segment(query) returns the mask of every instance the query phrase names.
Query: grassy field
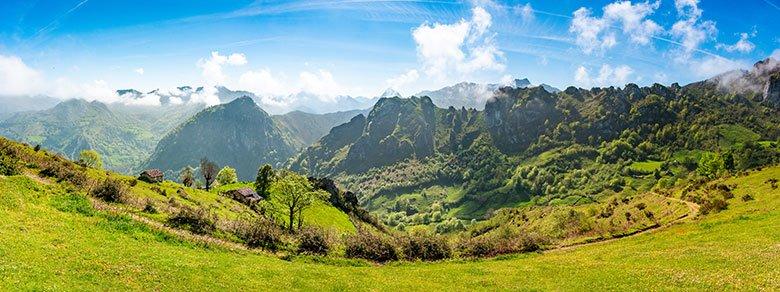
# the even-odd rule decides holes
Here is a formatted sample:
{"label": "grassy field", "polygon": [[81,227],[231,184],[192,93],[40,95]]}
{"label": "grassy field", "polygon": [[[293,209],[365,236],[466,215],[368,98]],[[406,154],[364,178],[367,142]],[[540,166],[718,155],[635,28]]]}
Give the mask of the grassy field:
{"label": "grassy field", "polygon": [[[779,290],[780,281],[780,189],[772,189],[766,181],[770,178],[780,178],[780,167],[774,167],[739,178],[728,179],[727,183],[737,185],[727,210],[658,231],[607,242],[548,252],[510,256],[489,260],[430,263],[400,263],[378,266],[334,259],[302,258],[285,261],[266,254],[243,251],[231,251],[218,247],[196,245],[153,230],[131,220],[94,211],[83,196],[69,193],[54,186],[47,186],[22,176],[0,177],[0,290],[107,290],[120,289],[173,290],[185,286],[200,290],[230,289],[357,290],[427,290],[431,289],[480,290],[583,290],[606,289]],[[749,193],[755,200],[743,202],[741,196]]]}

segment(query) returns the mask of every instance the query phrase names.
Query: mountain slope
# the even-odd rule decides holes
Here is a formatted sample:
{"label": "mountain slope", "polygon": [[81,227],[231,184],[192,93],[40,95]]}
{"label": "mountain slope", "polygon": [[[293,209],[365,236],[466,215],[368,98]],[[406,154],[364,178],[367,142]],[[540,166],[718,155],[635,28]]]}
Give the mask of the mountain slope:
{"label": "mountain slope", "polygon": [[225,104],[210,107],[199,113],[164,137],[158,144],[151,156],[143,166],[147,168],[159,168],[170,174],[174,173],[188,165],[195,167],[204,156],[221,166],[230,166],[236,169],[240,179],[249,180],[253,178],[259,166],[266,163],[277,165],[283,162],[295,152],[294,142],[287,139],[271,117],[265,112],[249,97],[242,97]]}
{"label": "mountain slope", "polygon": [[71,158],[77,157],[80,151],[86,149],[93,149],[102,154],[106,168],[122,171],[128,171],[144,157],[146,151],[152,149],[155,139],[151,132],[141,127],[128,117],[113,113],[105,104],[75,99],[63,102],[51,109],[43,111],[17,114],[0,123],[0,134],[7,137],[42,146],[62,153]]}
{"label": "mountain slope", "polygon": [[[765,181],[780,176],[780,168],[772,167],[722,182],[735,187],[736,198],[731,199],[729,208],[717,214],[693,219],[658,231],[576,248],[474,261],[406,262],[389,265],[373,265],[360,262],[302,258],[278,259],[266,254],[198,244],[134,221],[127,216],[94,209],[83,196],[21,176],[0,177],[0,241],[0,279],[0,290],[86,289],[91,290],[164,290],[176,287],[216,290],[224,288],[254,290],[281,290],[289,288],[289,279],[296,278],[296,287],[309,290],[325,289],[426,290],[473,290],[473,283],[482,283],[485,290],[654,290],[701,290],[760,289],[772,291],[780,289],[777,244],[780,239],[775,229],[780,223],[780,189],[770,187]],[[755,200],[743,201],[739,198],[746,194],[752,195]]]}
{"label": "mountain slope", "polygon": [[[332,132],[292,160],[291,168],[322,176],[331,176],[346,188],[357,190],[364,205],[383,214],[388,223],[427,224],[452,216],[466,219],[486,217],[494,210],[526,203],[541,204],[578,204],[597,201],[606,194],[646,192],[657,185],[669,185],[688,175],[695,175],[698,163],[706,153],[726,161],[728,171],[740,171],[780,162],[780,110],[775,105],[772,78],[762,78],[764,91],[735,92],[714,81],[697,82],[684,87],[656,85],[645,87],[629,84],[622,88],[596,88],[589,90],[571,87],[554,95],[541,87],[498,89],[482,111],[438,108],[425,102],[429,98],[381,99],[365,120],[353,119],[352,126]],[[776,72],[756,68],[752,71],[773,77]],[[434,210],[430,206],[436,202],[442,209]]]}
{"label": "mountain slope", "polygon": [[346,111],[322,114],[314,114],[298,111],[294,111],[281,115],[273,115],[272,118],[280,129],[292,140],[296,149],[304,148],[309,146],[324,136],[334,127],[347,122],[352,118],[360,114],[367,114],[368,110],[353,110],[351,111]]}

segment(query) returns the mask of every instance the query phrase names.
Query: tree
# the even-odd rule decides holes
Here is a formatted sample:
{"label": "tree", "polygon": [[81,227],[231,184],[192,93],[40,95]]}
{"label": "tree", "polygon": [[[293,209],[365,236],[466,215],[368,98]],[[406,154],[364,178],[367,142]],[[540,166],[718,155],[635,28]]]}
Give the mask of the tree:
{"label": "tree", "polygon": [[257,175],[255,183],[255,189],[258,194],[264,198],[268,200],[270,194],[269,189],[272,183],[272,182],[276,180],[276,175],[274,171],[270,165],[266,164],[259,168]]}
{"label": "tree", "polygon": [[180,173],[179,177],[183,185],[187,187],[192,187],[195,181],[193,168],[189,166],[185,166],[180,172]]}
{"label": "tree", "polygon": [[302,216],[303,210],[309,207],[317,199],[326,200],[329,194],[320,190],[314,190],[306,177],[292,173],[286,173],[271,184],[269,192],[273,193],[272,199],[274,203],[282,207],[288,216],[289,220],[288,231],[293,232],[296,215],[298,218],[298,227],[302,228]]}
{"label": "tree", "polygon": [[102,169],[103,163],[101,157],[99,153],[93,150],[82,150],[79,155],[79,162],[85,166],[91,168]]}
{"label": "tree", "polygon": [[710,178],[714,178],[722,172],[724,168],[724,162],[722,158],[718,154],[710,153],[704,153],[700,159],[698,164],[697,171],[702,176]]}
{"label": "tree", "polygon": [[228,166],[224,166],[219,172],[216,177],[217,182],[221,185],[226,185],[230,184],[235,183],[238,181],[236,171],[235,169]]}
{"label": "tree", "polygon": [[200,170],[201,174],[204,179],[204,184],[206,191],[210,190],[213,182],[217,173],[217,165],[204,157],[201,159],[200,166]]}

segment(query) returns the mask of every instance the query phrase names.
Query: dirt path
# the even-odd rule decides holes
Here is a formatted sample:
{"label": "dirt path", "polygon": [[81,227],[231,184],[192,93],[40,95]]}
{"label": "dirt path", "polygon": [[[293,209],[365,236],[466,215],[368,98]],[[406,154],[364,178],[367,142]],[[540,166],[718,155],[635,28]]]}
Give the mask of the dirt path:
{"label": "dirt path", "polygon": [[654,232],[662,230],[670,226],[681,223],[684,220],[691,218],[695,218],[699,213],[700,206],[698,204],[676,198],[668,197],[664,197],[666,200],[683,203],[689,208],[689,212],[663,225],[657,224],[638,231],[623,235],[606,239],[591,242],[579,243],[564,246],[560,246],[552,249],[546,250],[542,253],[551,253],[565,251],[581,247],[593,245],[604,244],[614,241],[626,238]]}

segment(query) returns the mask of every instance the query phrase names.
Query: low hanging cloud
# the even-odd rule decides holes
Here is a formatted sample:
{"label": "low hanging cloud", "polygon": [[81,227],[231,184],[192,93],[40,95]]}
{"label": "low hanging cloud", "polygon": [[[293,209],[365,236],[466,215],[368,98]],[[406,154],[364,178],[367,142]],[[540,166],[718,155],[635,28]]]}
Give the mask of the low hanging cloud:
{"label": "low hanging cloud", "polygon": [[247,64],[247,60],[244,54],[240,53],[234,53],[226,56],[221,54],[217,51],[213,51],[209,58],[202,58],[197,62],[197,66],[202,69],[202,75],[206,84],[212,86],[224,84],[227,78],[223,71],[223,66],[227,65],[232,66],[241,66]]}
{"label": "low hanging cloud", "polygon": [[589,87],[592,86],[622,86],[630,82],[630,79],[634,72],[633,68],[627,65],[622,65],[615,67],[608,64],[603,64],[599,70],[597,76],[591,76],[589,69],[584,66],[580,66],[576,69],[574,78],[576,83],[581,86]]}
{"label": "low hanging cloud", "polygon": [[412,69],[398,76],[389,79],[385,82],[389,88],[397,89],[402,88],[417,81],[420,77],[419,73],[416,69]]}
{"label": "low hanging cloud", "polygon": [[283,81],[273,75],[269,69],[261,69],[253,71],[251,70],[244,73],[239,77],[239,88],[252,92],[260,96],[277,95],[287,94],[290,91]]}

